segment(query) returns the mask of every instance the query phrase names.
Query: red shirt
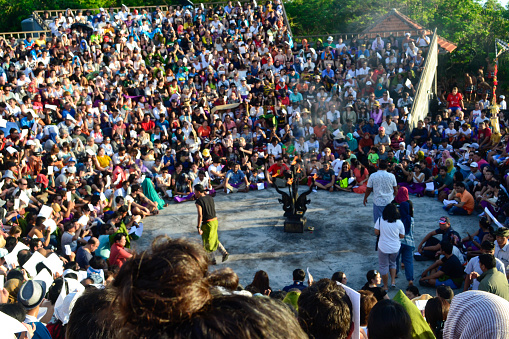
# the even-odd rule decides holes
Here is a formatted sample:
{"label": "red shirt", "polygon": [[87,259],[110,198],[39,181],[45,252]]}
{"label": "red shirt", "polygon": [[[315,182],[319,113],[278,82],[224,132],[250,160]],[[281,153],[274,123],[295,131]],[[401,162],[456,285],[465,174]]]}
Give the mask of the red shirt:
{"label": "red shirt", "polygon": [[289,170],[288,166],[285,164],[284,164],[281,166],[280,166],[276,163],[275,162],[268,170],[268,172],[274,177],[282,177],[284,172]]}
{"label": "red shirt", "polygon": [[484,139],[489,138],[490,138],[492,134],[492,132],[490,128],[486,128],[482,130],[479,130],[478,135],[478,139],[481,143]]}
{"label": "red shirt", "polygon": [[151,120],[147,121],[149,122],[142,122],[141,124],[142,128],[146,131],[148,131],[154,128],[155,127],[155,123]]}
{"label": "red shirt", "polygon": [[211,128],[208,126],[205,127],[201,126],[198,129],[198,133],[200,134],[201,132],[201,137],[206,138],[210,135],[211,131]]}
{"label": "red shirt", "polygon": [[109,261],[110,266],[117,266],[120,268],[126,260],[132,256],[131,254],[124,249],[124,247],[116,243],[114,243],[111,247]]}
{"label": "red shirt", "polygon": [[462,94],[460,93],[458,93],[455,95],[451,94],[449,94],[447,98],[448,104],[448,108],[453,107],[461,107],[460,104],[463,99]]}

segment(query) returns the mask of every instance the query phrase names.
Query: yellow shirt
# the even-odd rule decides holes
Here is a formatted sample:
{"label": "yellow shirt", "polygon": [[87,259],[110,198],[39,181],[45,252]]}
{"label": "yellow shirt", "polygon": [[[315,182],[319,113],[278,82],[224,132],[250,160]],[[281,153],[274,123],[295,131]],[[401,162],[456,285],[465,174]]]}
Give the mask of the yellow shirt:
{"label": "yellow shirt", "polygon": [[103,155],[105,156],[97,156],[97,161],[98,159],[99,164],[102,168],[106,168],[107,167],[111,164],[112,160],[111,159],[108,155]]}
{"label": "yellow shirt", "polygon": [[46,46],[46,40],[44,39],[36,39],[35,42],[38,46]]}

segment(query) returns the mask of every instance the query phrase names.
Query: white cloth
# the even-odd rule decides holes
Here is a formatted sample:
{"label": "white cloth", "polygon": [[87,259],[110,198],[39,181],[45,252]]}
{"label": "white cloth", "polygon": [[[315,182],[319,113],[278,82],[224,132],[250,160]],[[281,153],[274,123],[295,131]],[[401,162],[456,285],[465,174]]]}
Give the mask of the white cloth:
{"label": "white cloth", "polygon": [[401,220],[397,220],[393,223],[390,223],[382,218],[379,218],[374,225],[375,229],[380,230],[380,235],[378,245],[378,249],[382,252],[386,254],[390,254],[399,252],[401,244],[399,235],[405,235],[405,230],[404,225]]}
{"label": "white cloth", "polygon": [[443,339],[502,339],[509,338],[509,302],[499,296],[483,291],[469,291],[458,294],[453,298],[444,328],[443,335]]}
{"label": "white cloth", "polygon": [[394,175],[384,170],[379,170],[370,176],[368,180],[367,187],[373,189],[373,203],[377,206],[385,206],[389,204],[393,199],[394,195],[394,189],[397,185],[396,179]]}

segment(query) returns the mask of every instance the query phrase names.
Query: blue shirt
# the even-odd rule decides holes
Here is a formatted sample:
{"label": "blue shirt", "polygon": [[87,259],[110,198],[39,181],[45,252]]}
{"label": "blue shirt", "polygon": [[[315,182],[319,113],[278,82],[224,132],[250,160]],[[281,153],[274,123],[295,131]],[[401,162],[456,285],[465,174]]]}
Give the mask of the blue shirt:
{"label": "blue shirt", "polygon": [[236,171],[238,172],[236,174],[233,170],[229,170],[227,173],[226,178],[228,179],[228,183],[231,185],[239,184],[240,183],[241,183],[243,179],[244,181],[245,175],[241,170]]}
{"label": "blue shirt", "polygon": [[334,72],[331,68],[328,72],[327,69],[324,69],[322,72],[322,77],[329,76],[331,78],[335,77],[334,76]]}
{"label": "blue shirt", "polygon": [[72,107],[69,111],[65,110],[62,111],[62,116],[64,121],[68,114],[69,114],[74,118],[76,113],[74,109]]}
{"label": "blue shirt", "polygon": [[25,117],[21,119],[20,123],[21,127],[25,127],[32,128],[32,127],[35,122],[35,120],[34,119],[30,120],[29,121],[27,117]]}
{"label": "blue shirt", "polygon": [[290,290],[295,288],[301,290],[301,291],[305,289],[306,287],[302,281],[293,281],[295,282],[291,285],[285,286],[283,289],[283,291],[288,292]]}
{"label": "blue shirt", "polygon": [[379,128],[377,124],[375,124],[372,126],[369,124],[368,124],[363,127],[364,132],[368,132],[370,134],[378,134],[378,128]]}

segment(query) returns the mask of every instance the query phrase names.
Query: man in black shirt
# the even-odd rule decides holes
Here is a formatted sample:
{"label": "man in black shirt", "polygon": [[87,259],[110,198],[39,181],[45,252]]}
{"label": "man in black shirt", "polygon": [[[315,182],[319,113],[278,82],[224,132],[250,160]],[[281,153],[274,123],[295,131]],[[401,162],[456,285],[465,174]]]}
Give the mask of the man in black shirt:
{"label": "man in black shirt", "polygon": [[222,255],[222,262],[224,262],[228,259],[229,254],[224,247],[218,240],[218,221],[216,215],[215,206],[213,198],[205,192],[204,187],[200,184],[194,185],[194,189],[196,200],[195,204],[197,208],[198,216],[197,226],[198,232],[202,237],[203,244],[205,249],[210,255],[212,265],[217,264],[213,254],[218,249]]}
{"label": "man in black shirt", "polygon": [[441,242],[441,252],[442,258],[438,260],[430,266],[423,272],[419,281],[420,285],[424,286],[433,287],[444,285],[448,286],[454,289],[460,288],[463,280],[463,266],[457,257],[452,253],[453,249],[453,244],[446,240]]}

